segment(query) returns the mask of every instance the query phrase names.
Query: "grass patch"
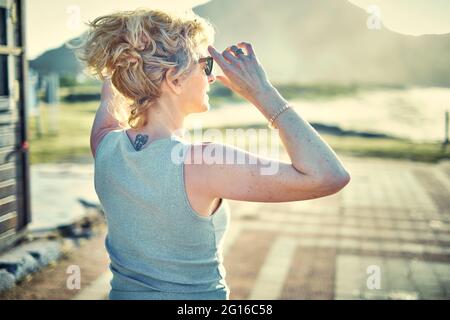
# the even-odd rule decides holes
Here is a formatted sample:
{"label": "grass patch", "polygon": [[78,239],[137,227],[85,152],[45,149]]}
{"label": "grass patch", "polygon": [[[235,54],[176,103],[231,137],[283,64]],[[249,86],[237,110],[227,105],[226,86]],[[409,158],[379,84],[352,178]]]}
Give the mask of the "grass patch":
{"label": "grass patch", "polygon": [[50,116],[49,107],[41,104],[41,113],[42,137],[38,136],[36,130],[36,119],[31,118],[29,122],[30,160],[32,164],[41,163],[70,161],[82,157],[88,157],[90,154],[89,137],[91,128],[99,102],[90,102],[88,103],[60,104],[58,115],[59,122],[57,135],[51,133],[49,122]]}
{"label": "grass patch", "polygon": [[450,159],[450,145],[443,151],[440,143],[417,143],[406,140],[399,139],[379,138],[345,137],[341,137],[324,134],[322,136],[327,143],[338,153],[346,154],[363,157],[372,157],[398,159],[435,163],[444,159]]}
{"label": "grass patch", "polygon": [[[443,151],[441,143],[417,143],[409,140],[386,137],[366,137],[346,135],[347,134],[340,135],[325,133],[318,130],[321,136],[337,153],[359,157],[372,157],[396,159],[410,160],[423,162],[434,163],[444,159],[450,159],[450,145]],[[219,129],[225,137],[226,129],[265,129],[267,125],[250,125],[245,127],[240,126],[235,128],[230,126],[214,129]]]}
{"label": "grass patch", "polygon": [[[38,137],[36,133],[36,119],[30,119],[29,133],[31,164],[44,163],[74,161],[91,158],[89,143],[89,137],[92,124],[99,102],[89,102],[85,103],[61,104],[59,108],[59,135],[53,135],[49,133],[49,107],[41,106],[42,122],[42,136]],[[337,135],[319,131],[327,143],[338,153],[364,157],[373,157],[403,159],[427,162],[436,162],[442,159],[450,159],[450,146],[443,152],[439,143],[417,143],[406,140],[387,138]],[[266,128],[265,125],[250,125],[246,127],[238,127],[243,129],[256,128]],[[229,126],[225,128],[216,128],[225,133],[226,128],[233,129]]]}
{"label": "grass patch", "polygon": [[[373,84],[357,84],[315,83],[305,84],[285,83],[275,84],[274,85],[284,98],[290,100],[294,99],[313,100],[328,99],[340,96],[350,96],[355,95],[363,91],[382,89],[386,90],[391,89],[400,89],[402,87]],[[101,82],[95,82],[83,85],[79,85],[66,87],[60,89],[60,98],[63,103],[78,103],[95,102],[100,99],[101,86]],[[222,104],[237,103],[244,103],[246,100],[226,87],[217,80],[210,88],[210,101],[212,109],[219,108]]]}

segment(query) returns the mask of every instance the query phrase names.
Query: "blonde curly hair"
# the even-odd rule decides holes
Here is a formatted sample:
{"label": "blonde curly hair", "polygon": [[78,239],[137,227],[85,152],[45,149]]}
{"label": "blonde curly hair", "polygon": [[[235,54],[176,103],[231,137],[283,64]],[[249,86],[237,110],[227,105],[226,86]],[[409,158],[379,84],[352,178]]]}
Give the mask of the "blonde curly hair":
{"label": "blonde curly hair", "polygon": [[[88,23],[89,29],[81,38],[81,44],[71,46],[76,50],[77,57],[86,64],[91,74],[98,76],[101,80],[110,77],[115,88],[125,99],[128,109],[125,113],[128,117],[128,125],[133,128],[140,128],[147,123],[146,115],[148,110],[161,95],[161,85],[169,68],[175,68],[174,77],[181,79],[185,78],[193,71],[201,52],[207,52],[207,46],[214,42],[215,29],[210,22],[190,11],[180,12],[166,12],[159,10],[138,9],[134,11],[124,11],[99,17]],[[116,117],[123,113],[124,104],[111,106],[117,110],[109,110]]]}

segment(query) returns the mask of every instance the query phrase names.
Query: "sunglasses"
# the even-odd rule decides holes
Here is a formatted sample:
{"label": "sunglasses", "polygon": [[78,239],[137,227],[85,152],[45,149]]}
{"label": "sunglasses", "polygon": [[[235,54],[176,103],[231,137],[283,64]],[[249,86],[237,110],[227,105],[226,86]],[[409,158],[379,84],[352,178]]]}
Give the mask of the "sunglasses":
{"label": "sunglasses", "polygon": [[210,57],[206,57],[199,59],[198,63],[199,62],[200,63],[206,62],[206,65],[205,72],[207,76],[210,76],[212,72],[213,68],[214,61],[212,57],[208,56]]}

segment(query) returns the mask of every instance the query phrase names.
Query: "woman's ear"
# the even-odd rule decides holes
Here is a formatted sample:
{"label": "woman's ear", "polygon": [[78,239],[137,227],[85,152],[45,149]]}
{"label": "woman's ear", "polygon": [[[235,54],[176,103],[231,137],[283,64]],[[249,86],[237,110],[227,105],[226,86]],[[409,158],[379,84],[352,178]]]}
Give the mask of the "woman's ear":
{"label": "woman's ear", "polygon": [[178,95],[181,94],[182,90],[182,85],[180,79],[174,77],[175,71],[175,69],[174,68],[170,68],[166,73],[166,75],[165,80],[167,85],[174,93]]}

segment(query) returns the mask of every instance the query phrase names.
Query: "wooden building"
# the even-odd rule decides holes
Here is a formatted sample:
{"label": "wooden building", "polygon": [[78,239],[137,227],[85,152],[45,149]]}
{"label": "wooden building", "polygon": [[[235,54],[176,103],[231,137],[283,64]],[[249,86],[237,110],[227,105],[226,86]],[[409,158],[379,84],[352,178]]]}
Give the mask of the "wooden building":
{"label": "wooden building", "polygon": [[28,225],[31,219],[30,203],[28,145],[27,141],[26,92],[27,67],[25,37],[25,0],[0,0],[0,252],[12,245],[26,234]]}

